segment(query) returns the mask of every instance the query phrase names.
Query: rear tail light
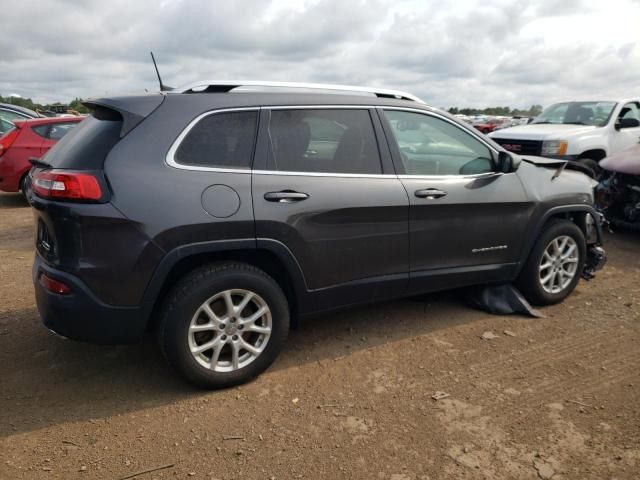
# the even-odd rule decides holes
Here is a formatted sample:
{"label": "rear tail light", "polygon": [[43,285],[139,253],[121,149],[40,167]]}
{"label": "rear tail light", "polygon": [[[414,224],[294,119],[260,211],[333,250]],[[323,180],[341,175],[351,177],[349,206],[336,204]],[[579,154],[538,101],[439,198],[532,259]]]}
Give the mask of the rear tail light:
{"label": "rear tail light", "polygon": [[14,128],[14,129],[8,132],[0,138],[0,156],[2,156],[14,142],[18,135],[20,130],[18,128]]}
{"label": "rear tail light", "polygon": [[41,273],[39,279],[40,285],[44,287],[49,292],[61,295],[66,295],[71,293],[71,288],[67,285],[61,282],[50,277],[43,273]]}
{"label": "rear tail light", "polygon": [[32,180],[32,190],[38,196],[43,198],[96,201],[100,200],[103,196],[102,188],[96,176],[84,173],[66,173],[62,171],[50,170],[43,170],[33,174]]}

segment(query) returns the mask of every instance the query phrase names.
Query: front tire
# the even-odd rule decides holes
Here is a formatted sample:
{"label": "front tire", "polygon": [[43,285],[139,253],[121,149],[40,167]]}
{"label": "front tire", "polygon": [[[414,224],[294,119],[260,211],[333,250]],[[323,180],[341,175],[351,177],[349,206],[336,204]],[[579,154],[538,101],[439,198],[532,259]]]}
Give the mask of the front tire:
{"label": "front tire", "polygon": [[289,310],[286,298],[278,284],[264,272],[250,265],[239,263],[221,263],[207,266],[190,273],[176,284],[169,294],[162,309],[158,335],[158,341],[166,359],[182,376],[195,385],[205,388],[223,388],[247,382],[267,369],[277,357],[286,339],[289,328]]}
{"label": "front tire", "polygon": [[561,302],[575,289],[583,270],[586,257],[586,244],[583,232],[577,225],[568,220],[554,219],[547,224],[536,242],[524,267],[516,282],[516,286],[533,305],[549,305]]}

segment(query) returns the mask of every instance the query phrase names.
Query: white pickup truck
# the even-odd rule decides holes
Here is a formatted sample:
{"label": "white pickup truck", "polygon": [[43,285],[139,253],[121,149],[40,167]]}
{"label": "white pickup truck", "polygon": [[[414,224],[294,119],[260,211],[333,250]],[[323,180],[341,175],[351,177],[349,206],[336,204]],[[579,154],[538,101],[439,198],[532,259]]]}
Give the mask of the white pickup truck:
{"label": "white pickup truck", "polygon": [[594,101],[557,103],[548,107],[529,124],[502,129],[488,135],[506,149],[520,155],[529,155],[578,161],[596,170],[598,162],[607,156],[638,143],[640,138],[640,98],[616,101]]}

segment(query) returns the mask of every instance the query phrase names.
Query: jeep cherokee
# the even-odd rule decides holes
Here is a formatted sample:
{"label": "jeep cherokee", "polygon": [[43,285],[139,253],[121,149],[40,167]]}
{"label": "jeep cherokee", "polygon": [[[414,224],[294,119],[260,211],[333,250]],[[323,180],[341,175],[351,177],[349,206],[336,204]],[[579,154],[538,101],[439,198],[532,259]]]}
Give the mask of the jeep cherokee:
{"label": "jeep cherokee", "polygon": [[210,388],[234,385],[255,377],[273,362],[287,337],[290,321],[353,305],[472,285],[514,282],[531,302],[544,305],[561,301],[574,289],[582,274],[589,276],[604,263],[599,218],[593,208],[592,180],[563,161],[519,157],[506,151],[473,128],[403,92],[326,85],[247,82],[200,82],[171,92],[89,100],[93,113],[36,163],[29,177],[28,192],[35,214],[37,252],[33,268],[36,301],[45,326],[65,337],[100,343],[131,342],[154,330],[167,361],[192,383]]}

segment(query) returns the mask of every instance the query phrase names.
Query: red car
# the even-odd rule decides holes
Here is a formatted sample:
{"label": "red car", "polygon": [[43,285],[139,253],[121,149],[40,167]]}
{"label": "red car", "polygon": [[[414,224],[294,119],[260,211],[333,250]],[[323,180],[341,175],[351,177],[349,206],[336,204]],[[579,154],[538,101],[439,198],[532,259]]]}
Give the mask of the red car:
{"label": "red car", "polygon": [[504,120],[490,119],[484,122],[473,124],[474,128],[475,128],[485,134],[492,132],[504,122]]}
{"label": "red car", "polygon": [[15,127],[6,132],[0,139],[0,190],[7,192],[17,192],[23,190],[23,182],[31,167],[29,159],[42,157],[52,146],[85,117],[55,117],[53,118],[41,118],[26,120],[18,120],[12,121]]}

